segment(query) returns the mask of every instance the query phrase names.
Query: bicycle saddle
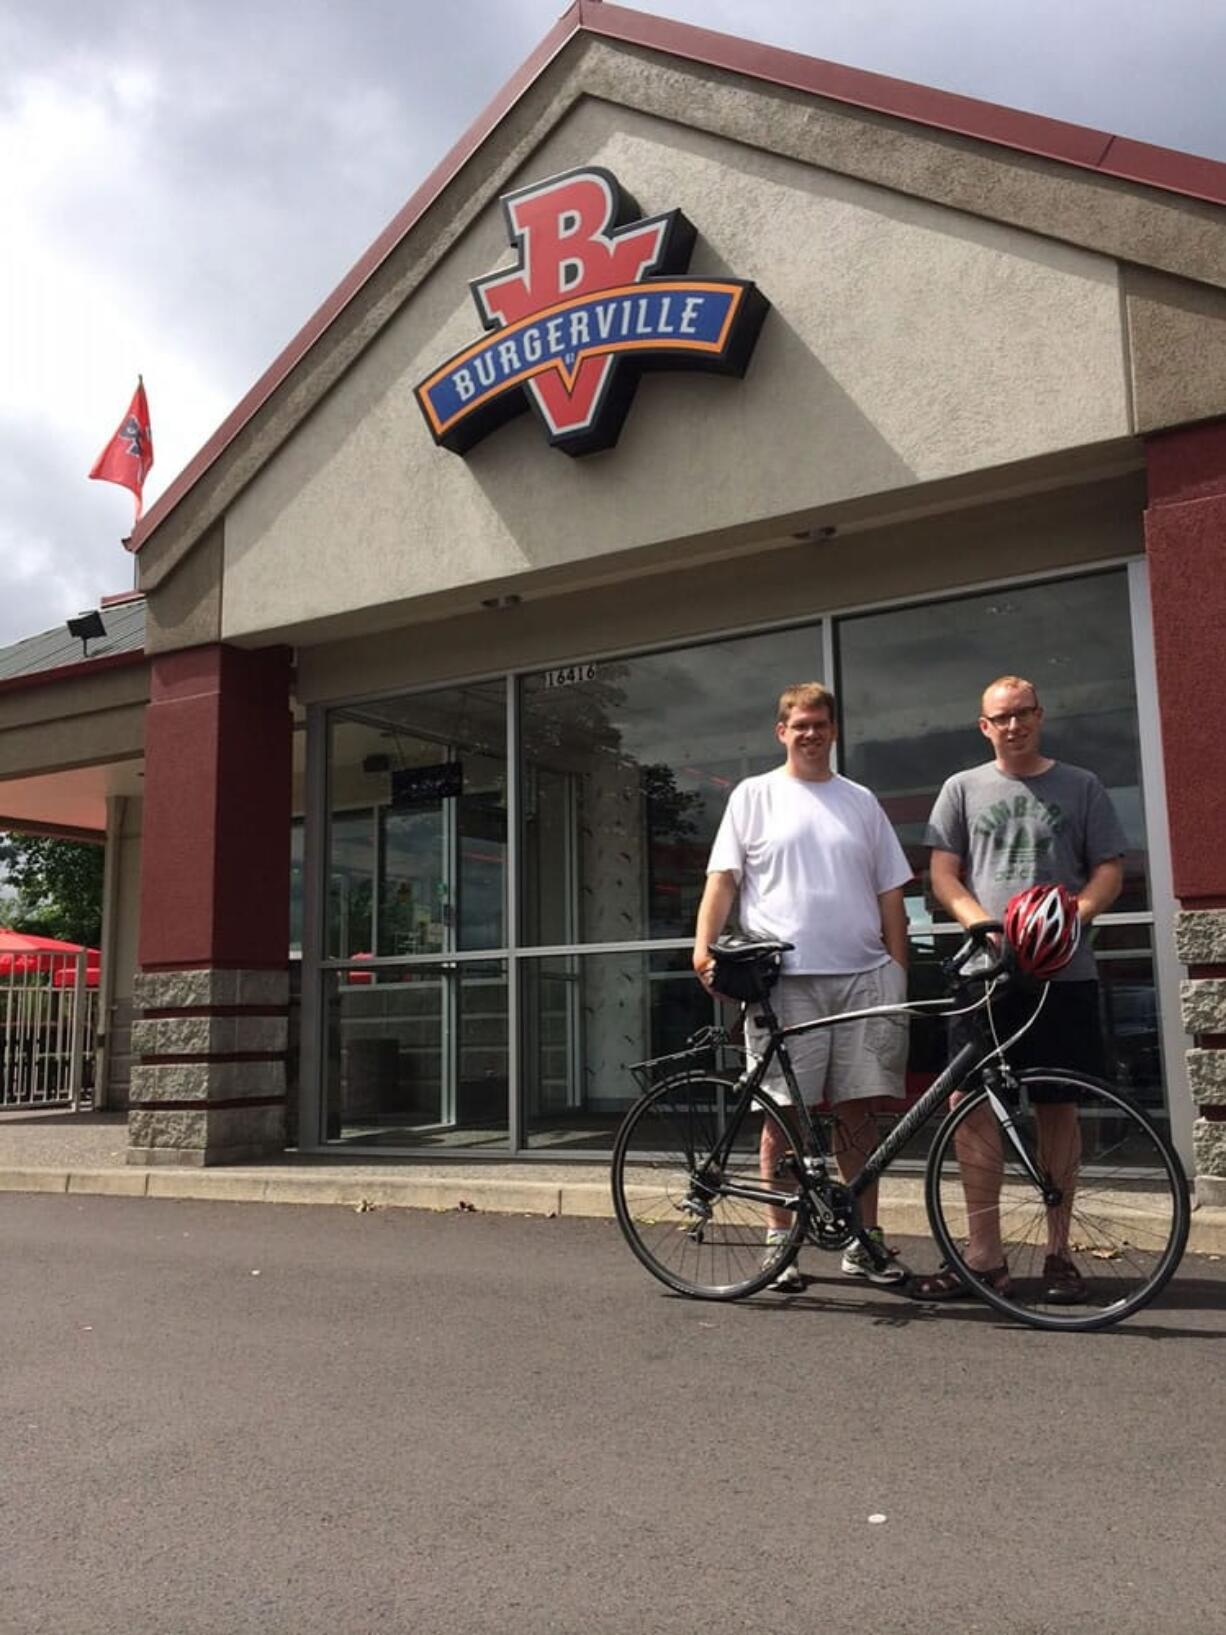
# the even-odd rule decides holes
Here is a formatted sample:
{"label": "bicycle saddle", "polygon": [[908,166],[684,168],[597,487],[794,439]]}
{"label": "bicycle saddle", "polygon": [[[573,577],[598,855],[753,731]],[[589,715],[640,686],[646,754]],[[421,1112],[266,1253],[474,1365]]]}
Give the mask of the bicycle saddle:
{"label": "bicycle saddle", "polygon": [[779,955],[792,950],[795,945],[783,941],[764,939],[752,939],[736,936],[726,936],[713,941],[709,946],[709,952],[722,963],[733,965],[746,964],[766,956]]}

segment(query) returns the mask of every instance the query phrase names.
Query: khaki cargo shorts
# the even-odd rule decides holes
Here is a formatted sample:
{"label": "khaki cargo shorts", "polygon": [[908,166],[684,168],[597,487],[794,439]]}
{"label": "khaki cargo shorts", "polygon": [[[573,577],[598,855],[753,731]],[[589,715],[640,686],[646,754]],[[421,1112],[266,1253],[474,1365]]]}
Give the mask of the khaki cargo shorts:
{"label": "khaki cargo shorts", "polygon": [[[904,1089],[909,1036],[909,1017],[905,1014],[873,1016],[821,1028],[787,1041],[796,1079],[807,1104],[840,1102],[871,1097],[902,1097]],[[783,1026],[844,1012],[900,1004],[907,998],[907,974],[893,959],[873,970],[846,975],[782,975],[771,994],[772,1009]],[[776,1061],[765,1081],[775,1100],[787,1104],[793,1100]],[[753,1006],[746,1023],[749,1048],[757,1055],[764,1051],[769,1035],[752,1023]]]}

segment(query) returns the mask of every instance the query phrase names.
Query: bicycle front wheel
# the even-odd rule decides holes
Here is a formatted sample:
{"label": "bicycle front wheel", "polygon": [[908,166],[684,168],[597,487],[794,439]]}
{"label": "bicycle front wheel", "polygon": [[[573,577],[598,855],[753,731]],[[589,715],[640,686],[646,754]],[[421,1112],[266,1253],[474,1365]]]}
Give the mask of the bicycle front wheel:
{"label": "bicycle front wheel", "polygon": [[[1040,1069],[1021,1074],[1017,1096],[1001,1090],[995,1108],[986,1088],[967,1095],[940,1126],[929,1157],[925,1198],[935,1238],[948,1260],[983,1299],[1001,1311],[1039,1328],[1081,1331],[1108,1327],[1142,1308],[1162,1289],[1180,1262],[1189,1228],[1188,1188],[1180,1161],[1147,1114],[1107,1084],[1076,1074]],[[964,1256],[973,1225],[990,1241],[998,1219],[1008,1283],[994,1288],[977,1281]]]}
{"label": "bicycle front wheel", "polygon": [[[796,1143],[775,1103],[758,1090],[745,1100],[733,1081],[714,1078],[676,1078],[652,1090],[630,1109],[617,1135],[612,1160],[612,1191],[617,1220],[632,1250],[651,1273],[675,1291],[701,1298],[728,1300],[747,1296],[767,1286],[795,1257],[804,1238],[807,1215],[796,1179]],[[767,1244],[767,1205],[790,1205],[779,1233]],[[764,1181],[761,1169],[762,1135],[766,1128],[774,1173]]]}

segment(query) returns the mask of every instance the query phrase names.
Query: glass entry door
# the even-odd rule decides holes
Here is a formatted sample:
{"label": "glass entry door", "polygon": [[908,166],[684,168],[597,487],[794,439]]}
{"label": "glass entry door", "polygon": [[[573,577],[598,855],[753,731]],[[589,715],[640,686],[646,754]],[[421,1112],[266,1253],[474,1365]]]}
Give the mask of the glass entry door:
{"label": "glass entry door", "polygon": [[[386,701],[334,713],[330,723],[330,874],[345,877],[346,892],[333,894],[325,961],[326,1140],[365,1145],[462,1147],[505,1146],[508,1138],[507,988],[504,958],[507,869],[505,687],[498,683]],[[354,899],[370,904],[368,912],[354,913]]]}

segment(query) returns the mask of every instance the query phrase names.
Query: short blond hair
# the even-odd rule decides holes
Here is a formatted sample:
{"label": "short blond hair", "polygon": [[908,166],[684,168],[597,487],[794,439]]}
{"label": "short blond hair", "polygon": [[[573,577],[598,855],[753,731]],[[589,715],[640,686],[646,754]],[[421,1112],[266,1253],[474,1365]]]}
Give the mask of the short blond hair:
{"label": "short blond hair", "polygon": [[777,710],[777,720],[779,724],[786,724],[793,709],[800,708],[814,709],[825,708],[832,723],[836,721],[836,703],[834,693],[821,682],[807,682],[787,685],[780,695]]}
{"label": "short blond hair", "polygon": [[1027,678],[1011,674],[998,677],[984,688],[980,699],[980,715],[986,715],[985,705],[988,694],[996,689],[1004,687],[1017,688],[1025,688],[1030,690],[1036,707],[1040,705],[1039,696],[1035,684]]}

